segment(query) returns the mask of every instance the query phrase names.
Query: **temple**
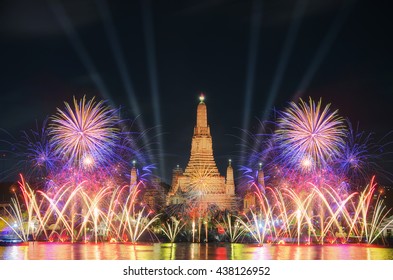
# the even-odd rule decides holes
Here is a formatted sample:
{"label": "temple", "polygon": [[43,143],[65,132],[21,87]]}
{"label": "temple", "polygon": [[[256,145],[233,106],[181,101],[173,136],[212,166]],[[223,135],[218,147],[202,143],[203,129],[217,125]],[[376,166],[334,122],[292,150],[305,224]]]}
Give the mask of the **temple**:
{"label": "temple", "polygon": [[230,159],[227,169],[226,177],[220,175],[213,154],[212,139],[207,119],[207,108],[204,102],[204,97],[202,94],[197,109],[197,118],[191,145],[191,153],[189,162],[184,172],[178,165],[173,171],[171,188],[167,197],[167,205],[180,204],[197,205],[201,211],[205,211],[211,207],[217,207],[221,210],[232,210],[236,208],[235,186],[233,170]]}
{"label": "temple", "polygon": [[258,207],[257,200],[258,202],[258,200],[255,187],[256,188],[258,188],[261,193],[265,194],[265,186],[264,173],[262,167],[262,163],[259,163],[259,168],[255,178],[253,182],[249,182],[247,190],[244,194],[243,201],[243,209],[241,209],[245,212],[251,211],[255,211]]}

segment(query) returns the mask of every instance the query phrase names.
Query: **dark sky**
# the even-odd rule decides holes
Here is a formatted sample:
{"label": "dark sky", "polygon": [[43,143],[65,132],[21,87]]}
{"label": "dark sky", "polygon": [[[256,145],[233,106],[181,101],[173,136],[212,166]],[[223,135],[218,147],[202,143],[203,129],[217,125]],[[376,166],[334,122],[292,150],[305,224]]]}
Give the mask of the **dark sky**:
{"label": "dark sky", "polygon": [[222,173],[228,159],[239,154],[241,129],[248,121],[251,130],[258,125],[258,120],[270,115],[272,108],[283,109],[289,101],[310,96],[331,104],[333,108],[368,132],[375,132],[377,139],[393,129],[393,52],[391,7],[378,1],[314,1],[273,0],[269,1],[202,0],[156,1],[48,1],[8,0],[0,3],[0,127],[18,137],[20,131],[34,127],[36,120],[40,122],[73,97],[96,96],[100,99],[109,99],[111,104],[122,107],[123,114],[131,118],[138,113],[146,128],[153,128],[151,135],[157,135],[157,126],[162,134],[152,141],[162,140],[164,169],[166,178],[170,178],[170,171],[177,163],[184,167],[188,160],[199,92],[205,92],[216,160]]}

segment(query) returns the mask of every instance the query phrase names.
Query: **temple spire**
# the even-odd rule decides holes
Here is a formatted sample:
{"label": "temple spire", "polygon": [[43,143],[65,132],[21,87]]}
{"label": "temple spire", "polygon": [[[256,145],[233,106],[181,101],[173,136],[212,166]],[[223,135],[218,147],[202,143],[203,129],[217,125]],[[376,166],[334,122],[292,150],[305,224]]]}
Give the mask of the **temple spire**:
{"label": "temple spire", "polygon": [[191,174],[195,171],[202,166],[209,169],[210,174],[216,176],[220,176],[213,156],[212,137],[211,139],[210,128],[207,119],[207,107],[204,102],[205,98],[203,94],[199,98],[200,102],[197,106],[197,117],[196,124],[194,128],[194,134],[192,139],[190,160],[185,170],[185,174]]}
{"label": "temple spire", "polygon": [[137,175],[136,162],[134,159],[132,162],[133,166],[131,170],[130,179],[130,188],[137,185]]}
{"label": "temple spire", "polygon": [[258,187],[260,188],[263,193],[265,192],[265,188],[264,173],[262,168],[262,164],[260,161],[259,166],[259,168],[257,178]]}
{"label": "temple spire", "polygon": [[232,161],[233,160],[229,159],[228,164],[226,175],[226,193],[230,195],[234,195],[235,187],[234,180],[234,176],[233,169],[231,163],[232,165]]}
{"label": "temple spire", "polygon": [[204,104],[205,97],[202,93],[199,98],[200,102],[198,105],[197,112],[197,122],[196,126],[205,128],[208,126],[207,123],[207,109],[205,103]]}

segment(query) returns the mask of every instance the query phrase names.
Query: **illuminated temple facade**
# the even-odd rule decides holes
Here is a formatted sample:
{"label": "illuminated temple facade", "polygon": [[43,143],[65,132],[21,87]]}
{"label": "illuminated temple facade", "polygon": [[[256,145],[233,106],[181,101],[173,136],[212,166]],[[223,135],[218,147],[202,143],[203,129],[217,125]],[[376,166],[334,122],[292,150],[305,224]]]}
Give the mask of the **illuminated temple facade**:
{"label": "illuminated temple facade", "polygon": [[226,177],[222,176],[219,172],[213,155],[212,140],[207,119],[207,108],[204,102],[204,97],[202,94],[197,109],[197,118],[191,145],[191,155],[187,166],[184,172],[178,165],[173,171],[172,182],[170,190],[167,197],[167,204],[170,205],[183,203],[189,205],[193,204],[202,211],[206,211],[209,207],[217,207],[221,210],[232,210],[236,208],[235,186],[233,169],[230,160],[227,168]]}

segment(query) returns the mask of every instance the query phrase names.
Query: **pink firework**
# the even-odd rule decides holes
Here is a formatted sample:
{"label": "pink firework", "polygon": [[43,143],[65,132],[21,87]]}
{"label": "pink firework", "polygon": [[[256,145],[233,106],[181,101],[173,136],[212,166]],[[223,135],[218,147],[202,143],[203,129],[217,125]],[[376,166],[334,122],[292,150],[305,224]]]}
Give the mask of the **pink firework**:
{"label": "pink firework", "polygon": [[280,117],[278,120],[278,128],[276,131],[277,142],[282,151],[283,161],[292,165],[298,166],[302,169],[311,170],[317,167],[322,167],[331,160],[337,157],[340,152],[340,147],[344,144],[344,140],[346,129],[342,118],[338,116],[337,111],[332,112],[329,110],[330,104],[323,108],[321,100],[316,104],[310,97],[308,104],[300,99],[299,104],[292,102],[286,110],[280,113]]}
{"label": "pink firework", "polygon": [[84,97],[78,102],[74,97],[73,108],[65,101],[65,110],[57,109],[57,113],[52,119],[50,126],[51,143],[52,142],[58,155],[64,160],[72,165],[91,169],[92,167],[109,161],[112,156],[118,135],[118,129],[116,126],[118,122],[115,111],[105,106],[102,101],[97,103],[92,99],[86,102],[86,98]]}

